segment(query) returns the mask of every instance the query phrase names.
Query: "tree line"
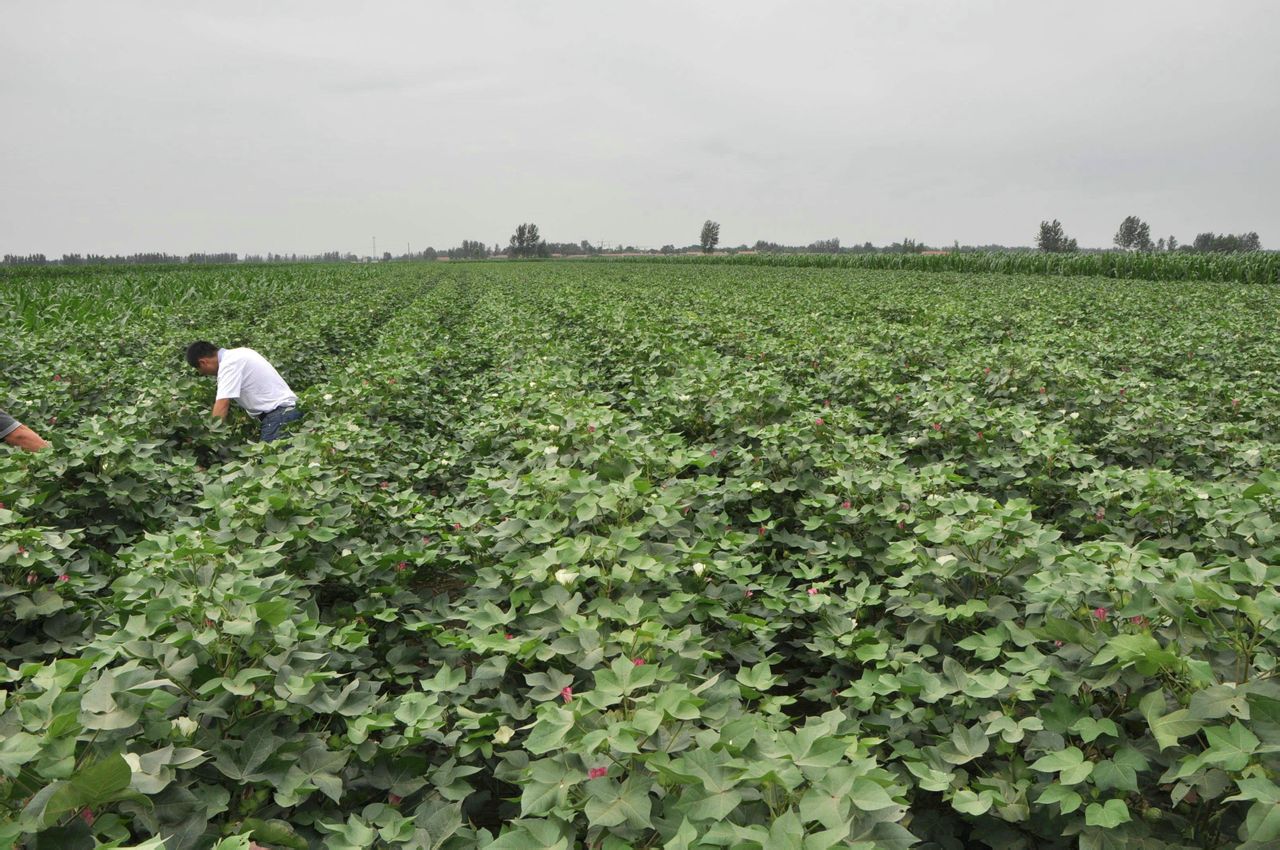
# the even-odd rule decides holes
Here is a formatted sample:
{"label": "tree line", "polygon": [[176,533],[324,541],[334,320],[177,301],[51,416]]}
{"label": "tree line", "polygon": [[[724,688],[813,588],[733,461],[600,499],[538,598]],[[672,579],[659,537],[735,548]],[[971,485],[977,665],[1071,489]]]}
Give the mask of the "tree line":
{"label": "tree line", "polygon": [[[1143,252],[1162,251],[1178,251],[1204,253],[1213,252],[1249,252],[1262,250],[1260,238],[1257,232],[1234,234],[1206,232],[1198,234],[1190,244],[1181,244],[1173,234],[1152,242],[1150,225],[1135,214],[1125,217],[1120,224],[1113,239],[1114,246],[1122,250]],[[1042,251],[1053,253],[1073,253],[1079,250],[1076,239],[1067,237],[1059,220],[1041,221],[1035,245]]]}
{"label": "tree line", "polygon": [[[384,251],[381,261],[483,260],[503,256],[514,259],[644,253],[667,255],[692,252],[713,253],[720,244],[720,223],[709,219],[702,225],[697,243],[679,247],[669,243],[658,249],[639,249],[629,246],[606,249],[586,241],[558,243],[544,240],[535,222],[518,223],[505,249],[499,244],[489,245],[483,240],[463,240],[460,245],[439,251],[432,247],[396,256]],[[153,252],[124,255],[68,254],[52,259],[43,254],[4,255],[0,266],[57,266],[116,265],[332,262],[358,262],[364,259],[350,252],[331,251],[318,254],[251,254],[242,256],[235,252],[176,254]],[[1132,214],[1121,222],[1113,239],[1114,247],[1124,251],[1247,252],[1263,250],[1258,233],[1252,231],[1241,234],[1202,232],[1189,243],[1181,243],[1172,235],[1152,241],[1149,223]],[[838,238],[820,239],[804,245],[790,245],[764,240],[723,249],[727,252],[843,254],[1004,251],[1032,250],[1024,247],[992,244],[972,246],[957,243],[941,249],[907,237],[900,241],[877,247],[869,241],[845,247]],[[1060,220],[1042,221],[1034,244],[1041,252],[1070,253],[1081,251],[1076,240],[1066,235]]]}

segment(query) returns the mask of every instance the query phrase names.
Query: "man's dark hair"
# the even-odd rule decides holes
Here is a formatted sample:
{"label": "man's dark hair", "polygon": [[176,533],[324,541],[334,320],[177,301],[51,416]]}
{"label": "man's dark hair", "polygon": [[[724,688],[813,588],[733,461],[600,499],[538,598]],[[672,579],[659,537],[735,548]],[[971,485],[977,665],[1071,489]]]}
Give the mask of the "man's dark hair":
{"label": "man's dark hair", "polygon": [[192,368],[197,368],[201,359],[208,357],[216,357],[219,349],[214,345],[207,341],[197,341],[190,344],[186,350],[186,360]]}

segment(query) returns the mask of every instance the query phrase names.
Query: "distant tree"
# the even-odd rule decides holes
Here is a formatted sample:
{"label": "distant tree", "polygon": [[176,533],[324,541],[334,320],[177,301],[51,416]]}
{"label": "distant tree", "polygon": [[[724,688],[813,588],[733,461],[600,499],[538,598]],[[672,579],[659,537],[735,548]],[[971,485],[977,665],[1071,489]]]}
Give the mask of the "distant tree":
{"label": "distant tree", "polygon": [[1126,250],[1147,251],[1152,250],[1149,225],[1138,217],[1130,215],[1124,219],[1114,237],[1114,245]]}
{"label": "distant tree", "polygon": [[1261,250],[1260,236],[1255,232],[1251,232],[1238,235],[1234,234],[1206,232],[1197,234],[1192,244],[1192,250],[1199,252],[1221,252],[1254,251]]}
{"label": "distant tree", "polygon": [[1178,249],[1179,245],[1178,241],[1175,236],[1171,235],[1166,239],[1166,246],[1168,251],[1174,251]]}
{"label": "distant tree", "polygon": [[1166,241],[1164,237],[1160,237],[1157,241],[1156,250],[1162,252],[1166,250]]}
{"label": "distant tree", "polygon": [[447,254],[451,259],[486,259],[490,253],[486,243],[478,240],[464,240],[459,247],[448,249]]}
{"label": "distant tree", "polygon": [[1037,247],[1044,252],[1053,253],[1073,253],[1077,251],[1077,240],[1067,237],[1060,222],[1056,219],[1051,222],[1042,220],[1036,241]]}
{"label": "distant tree", "polygon": [[720,227],[719,223],[708,219],[703,225],[700,236],[700,245],[703,253],[711,253],[719,243],[719,235]]}
{"label": "distant tree", "polygon": [[806,250],[811,253],[840,253],[840,241],[837,237],[832,239],[818,240],[808,245]]}
{"label": "distant tree", "polygon": [[509,241],[508,254],[512,257],[545,257],[550,254],[545,242],[540,237],[537,225],[532,223],[519,224]]}

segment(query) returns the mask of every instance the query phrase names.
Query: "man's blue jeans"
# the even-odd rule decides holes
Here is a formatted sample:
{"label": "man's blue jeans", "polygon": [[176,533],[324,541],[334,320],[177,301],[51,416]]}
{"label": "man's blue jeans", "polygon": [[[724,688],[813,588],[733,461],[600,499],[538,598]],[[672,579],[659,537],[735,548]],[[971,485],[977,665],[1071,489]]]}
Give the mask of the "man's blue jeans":
{"label": "man's blue jeans", "polygon": [[285,435],[285,426],[289,423],[300,419],[302,415],[297,407],[290,406],[277,408],[263,415],[260,420],[261,426],[260,438],[262,442],[271,442]]}

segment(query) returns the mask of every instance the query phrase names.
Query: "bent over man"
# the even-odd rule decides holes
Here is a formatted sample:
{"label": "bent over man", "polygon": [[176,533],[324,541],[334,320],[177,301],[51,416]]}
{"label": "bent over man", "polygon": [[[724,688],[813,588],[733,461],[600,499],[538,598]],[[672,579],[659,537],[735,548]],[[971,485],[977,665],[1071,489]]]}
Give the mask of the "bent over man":
{"label": "bent over man", "polygon": [[29,452],[35,452],[48,447],[50,444],[37,433],[8,414],[4,410],[0,410],[0,439],[6,443]]}
{"label": "bent over man", "polygon": [[231,400],[235,400],[248,414],[260,421],[262,442],[270,442],[282,436],[285,424],[301,418],[296,396],[274,367],[256,351],[245,347],[230,349],[219,348],[206,341],[196,341],[186,348],[186,361],[202,375],[217,376],[216,398],[212,410],[212,415],[225,421]]}

